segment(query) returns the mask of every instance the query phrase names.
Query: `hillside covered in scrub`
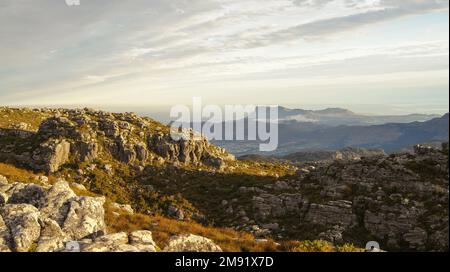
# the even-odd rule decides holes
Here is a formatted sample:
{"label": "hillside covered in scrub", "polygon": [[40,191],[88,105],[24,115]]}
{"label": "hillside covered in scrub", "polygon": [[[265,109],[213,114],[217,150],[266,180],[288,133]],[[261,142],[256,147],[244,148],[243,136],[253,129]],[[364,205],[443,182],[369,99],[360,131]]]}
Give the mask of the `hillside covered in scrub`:
{"label": "hillside covered in scrub", "polygon": [[[175,243],[174,251],[212,251],[219,248],[225,251],[357,251],[369,241],[378,240],[384,249],[399,251],[448,250],[448,144],[439,149],[417,145],[415,152],[389,155],[380,152],[373,156],[358,156],[351,159],[341,156],[320,163],[294,164],[282,161],[237,160],[224,149],[214,146],[201,136],[189,140],[173,141],[168,127],[149,118],[143,118],[131,113],[111,113],[89,109],[22,109],[0,108],[0,175],[4,176],[1,189],[0,213],[4,221],[0,239],[9,250],[18,251],[41,250],[48,239],[47,224],[61,236],[51,251],[63,250],[63,244],[71,240],[84,241],[83,251],[140,251],[141,247],[152,246],[155,251],[166,249]],[[94,227],[79,235],[75,235],[70,231],[71,225],[85,226],[87,221]],[[49,200],[49,194],[64,187],[62,195],[68,196],[57,201]],[[183,247],[183,242],[192,238],[199,243],[197,248]],[[58,213],[48,216],[51,203],[59,205]],[[6,237],[5,233],[13,233],[13,237]]]}

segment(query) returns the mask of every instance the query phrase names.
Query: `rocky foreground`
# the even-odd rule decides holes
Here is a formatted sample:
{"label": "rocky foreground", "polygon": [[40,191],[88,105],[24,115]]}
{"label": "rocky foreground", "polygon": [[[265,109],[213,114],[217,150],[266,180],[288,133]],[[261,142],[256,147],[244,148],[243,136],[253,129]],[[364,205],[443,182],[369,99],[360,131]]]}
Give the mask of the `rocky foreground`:
{"label": "rocky foreground", "polygon": [[[441,149],[417,145],[413,153],[371,156],[353,160],[336,160],[330,163],[324,163],[299,169],[296,178],[290,179],[281,178],[275,184],[261,187],[242,187],[240,192],[252,195],[252,213],[241,211],[240,220],[243,227],[260,234],[269,233],[285,234],[291,232],[310,237],[315,237],[336,243],[347,241],[357,242],[376,240],[383,244],[384,248],[395,251],[401,250],[414,251],[448,251],[448,236],[449,226],[448,217],[449,183],[448,144],[444,143]],[[237,208],[225,200],[228,213]],[[249,221],[254,223],[247,227]],[[257,227],[253,226],[256,221]]]}
{"label": "rocky foreground", "polygon": [[[161,250],[153,240],[151,232],[143,230],[130,233],[123,232],[111,234],[107,234],[106,225],[104,219],[105,212],[103,207],[105,203],[105,197],[95,197],[77,196],[66,181],[60,180],[53,185],[43,186],[15,182],[10,184],[5,177],[0,176],[0,252],[69,252],[73,251],[90,252],[156,252]],[[173,236],[162,251],[167,252],[199,252],[203,251],[210,252],[223,251],[209,239],[193,235]]]}

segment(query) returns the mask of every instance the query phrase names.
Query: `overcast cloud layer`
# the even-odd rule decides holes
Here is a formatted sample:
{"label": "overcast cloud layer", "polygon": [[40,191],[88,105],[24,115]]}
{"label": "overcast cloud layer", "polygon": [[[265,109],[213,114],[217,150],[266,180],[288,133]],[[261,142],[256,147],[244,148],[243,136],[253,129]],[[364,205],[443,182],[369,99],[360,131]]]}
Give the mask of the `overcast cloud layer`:
{"label": "overcast cloud layer", "polygon": [[81,6],[67,6],[64,0],[0,0],[0,104],[66,104],[165,105],[177,103],[189,103],[192,96],[201,96],[209,103],[332,104],[401,104],[434,105],[448,108],[448,0],[191,0],[81,0]]}

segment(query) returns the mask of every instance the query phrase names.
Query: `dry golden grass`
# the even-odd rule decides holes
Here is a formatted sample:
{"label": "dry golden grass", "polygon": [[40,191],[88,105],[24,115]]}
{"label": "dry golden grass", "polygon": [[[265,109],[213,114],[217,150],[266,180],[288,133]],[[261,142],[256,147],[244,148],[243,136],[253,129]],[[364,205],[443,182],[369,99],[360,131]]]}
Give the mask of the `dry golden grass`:
{"label": "dry golden grass", "polygon": [[251,234],[243,232],[238,232],[232,229],[207,227],[194,222],[183,222],[174,220],[159,216],[150,216],[139,214],[130,215],[121,213],[107,208],[105,219],[110,232],[121,232],[119,231],[131,232],[137,230],[148,230],[152,231],[155,242],[162,248],[166,245],[168,241],[173,235],[188,234],[193,234],[202,236],[211,239],[216,243],[226,252],[272,252],[278,250],[278,245],[274,242],[270,240],[266,241],[257,241]]}
{"label": "dry golden grass", "polygon": [[[36,177],[38,176],[42,176],[45,174],[43,173],[36,173],[25,169],[19,168],[16,167],[10,164],[0,163],[0,175],[5,176],[8,180],[13,182],[32,183],[37,183]],[[49,177],[50,182],[54,181],[56,179],[53,177]]]}
{"label": "dry golden grass", "polygon": [[283,242],[281,246],[281,250],[289,252],[301,252],[306,253],[319,252],[323,253],[338,252],[363,252],[364,250],[356,247],[351,244],[345,244],[342,246],[336,246],[326,241],[318,240],[313,241],[289,241]]}
{"label": "dry golden grass", "polygon": [[44,119],[49,117],[51,115],[44,113],[23,109],[0,108],[0,128],[8,128],[12,125],[17,124],[22,122],[31,126],[27,129],[32,131],[37,130],[40,124]]}

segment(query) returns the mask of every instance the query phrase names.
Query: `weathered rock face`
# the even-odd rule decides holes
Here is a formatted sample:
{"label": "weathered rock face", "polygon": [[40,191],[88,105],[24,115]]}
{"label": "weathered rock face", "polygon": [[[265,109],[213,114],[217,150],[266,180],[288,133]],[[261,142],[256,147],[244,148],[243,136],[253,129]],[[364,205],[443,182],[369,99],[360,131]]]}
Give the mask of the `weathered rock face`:
{"label": "weathered rock face", "polygon": [[386,154],[383,150],[375,149],[368,149],[347,147],[341,150],[335,151],[320,151],[300,152],[291,154],[282,158],[287,160],[294,161],[303,163],[314,162],[332,162],[335,160],[345,160],[343,161],[359,160],[364,157],[376,157],[385,156]]}
{"label": "weathered rock face", "polygon": [[346,201],[340,200],[342,201],[331,201],[323,205],[319,204],[311,204],[308,213],[306,214],[305,221],[309,223],[328,226],[339,225],[349,227],[356,223],[356,216],[353,212],[352,207],[352,202]]}
{"label": "weathered rock face", "polygon": [[65,140],[50,139],[40,144],[38,148],[34,150],[31,159],[27,158],[28,162],[31,166],[37,170],[42,170],[51,173],[56,172],[63,165],[69,161],[70,149],[70,143]]}
{"label": "weathered rock face", "polygon": [[168,244],[168,246],[164,248],[163,252],[222,252],[222,249],[218,246],[212,241],[206,238],[194,235],[182,235],[176,236],[171,238]]}
{"label": "weathered rock face", "polygon": [[[306,239],[300,235],[307,234],[306,238],[318,236],[334,243],[338,242],[355,241],[355,236],[359,237],[361,246],[365,245],[367,239],[376,239],[387,250],[435,250],[444,251],[448,250],[448,200],[449,194],[448,185],[448,151],[445,144],[443,150],[417,145],[415,154],[397,154],[389,156],[373,156],[356,160],[337,160],[333,162],[316,164],[316,167],[309,167],[294,179],[288,180],[280,180],[274,184],[259,187],[239,188],[241,195],[250,195],[252,202],[251,209],[224,201],[224,210],[234,218],[237,226],[258,234],[283,235],[285,230],[291,232],[307,229],[307,233],[303,231],[299,231],[299,239]],[[279,228],[270,230],[267,226],[278,224]]]}
{"label": "weathered rock face", "polygon": [[157,154],[167,160],[171,161],[180,162],[188,164],[193,163],[203,163],[220,168],[227,161],[231,161],[235,159],[232,155],[228,154],[224,149],[213,147],[205,138],[192,134],[186,139],[182,138],[176,142],[170,135],[158,134],[150,137],[148,143],[149,147]]}
{"label": "weathered rock face", "polygon": [[39,239],[40,235],[41,228],[39,222],[39,210],[33,206],[26,204],[7,204],[2,208],[0,212],[6,225],[9,229],[11,234],[11,242],[13,250],[19,252],[27,252],[35,242]]}
{"label": "weathered rock face", "polygon": [[52,186],[47,192],[44,200],[40,210],[43,217],[51,219],[57,222],[61,227],[64,222],[69,211],[71,201],[77,198],[74,192],[72,191],[67,182],[61,180]]}
{"label": "weathered rock face", "polygon": [[[4,202],[0,204],[0,252],[88,252],[156,252],[160,249],[153,240],[152,232],[145,230],[136,231],[129,233],[122,232],[113,234],[106,234],[106,228],[104,220],[104,197],[80,197],[75,195],[66,181],[60,180],[53,185],[45,188],[34,184],[11,183],[4,177],[0,175],[0,193],[5,196]],[[174,237],[167,247],[167,251],[180,251],[213,252],[222,250],[210,240],[199,236],[190,235]],[[133,214],[131,207],[127,205],[113,204],[114,208]]]}
{"label": "weathered rock face", "polygon": [[67,234],[63,232],[59,224],[55,221],[49,218],[41,220],[41,233],[37,245],[36,252],[52,252],[57,251],[65,247],[65,243],[64,242],[69,240]]}
{"label": "weathered rock face", "polygon": [[61,180],[49,188],[44,188],[34,184],[11,183],[0,186],[0,192],[6,196],[6,202],[0,205],[0,247],[4,250],[23,252],[34,250],[43,252],[60,250],[66,241],[96,237],[105,233],[106,229],[104,221],[104,198],[77,197],[66,182]]}
{"label": "weathered rock face", "polygon": [[10,233],[9,229],[5,223],[2,216],[0,214],[0,252],[10,252],[11,233]]}
{"label": "weathered rock face", "polygon": [[106,202],[104,197],[97,198],[87,197],[80,197],[70,202],[68,212],[62,228],[65,233],[73,240],[78,240],[91,237],[102,236],[106,231],[106,227],[103,219],[104,217],[104,213],[103,204]]}
{"label": "weathered rock face", "polygon": [[17,204],[24,203],[32,205],[38,207],[41,203],[45,194],[45,190],[40,186],[33,184],[14,183],[9,186],[2,186],[4,193],[6,197],[7,201],[4,201],[4,204],[8,203],[13,204]]}
{"label": "weathered rock face", "polygon": [[152,233],[148,231],[137,231],[129,234],[123,232],[104,236],[96,239],[91,243],[88,243],[81,247],[81,252],[157,252],[157,247],[152,238]]}
{"label": "weathered rock face", "polygon": [[141,118],[132,113],[114,114],[89,109],[77,110],[60,110],[49,110],[46,114],[55,116],[46,119],[42,122],[36,134],[32,134],[24,138],[30,140],[30,146],[34,146],[33,150],[22,150],[18,148],[9,152],[14,159],[29,165],[35,169],[52,173],[57,171],[65,164],[69,162],[79,163],[84,162],[92,162],[99,158],[114,159],[127,164],[145,164],[154,161],[163,161],[168,163],[205,164],[219,168],[225,165],[227,161],[234,160],[234,157],[222,149],[211,145],[204,137],[195,137],[189,140],[174,141],[169,133],[169,129],[147,118]]}
{"label": "weathered rock face", "polygon": [[253,198],[253,207],[256,212],[256,216],[259,218],[264,219],[272,217],[281,217],[291,215],[291,216],[300,215],[307,207],[308,203],[304,200],[300,194],[288,194],[272,195],[267,193],[263,193],[258,196]]}

